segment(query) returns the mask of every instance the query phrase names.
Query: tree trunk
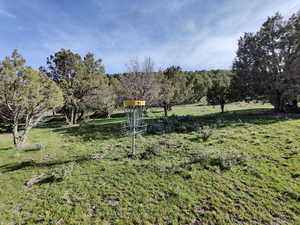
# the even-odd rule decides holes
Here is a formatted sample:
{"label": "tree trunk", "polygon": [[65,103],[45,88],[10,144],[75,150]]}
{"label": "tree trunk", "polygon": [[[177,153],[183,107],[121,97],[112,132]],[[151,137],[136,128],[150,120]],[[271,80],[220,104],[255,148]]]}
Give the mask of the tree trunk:
{"label": "tree trunk", "polygon": [[22,146],[25,142],[26,138],[26,134],[25,131],[23,135],[19,135],[18,130],[18,125],[16,122],[13,126],[12,133],[13,137],[13,141],[16,148],[18,148]]}
{"label": "tree trunk", "polygon": [[76,120],[81,121],[84,119],[84,111],[81,111],[79,117],[78,115],[78,119]]}
{"label": "tree trunk", "polygon": [[164,114],[166,118],[168,115],[168,105],[166,104],[165,103],[163,107],[164,109]]}
{"label": "tree trunk", "polygon": [[14,145],[17,146],[18,144],[18,124],[15,123],[14,125],[13,123],[12,132]]}
{"label": "tree trunk", "polygon": [[283,112],[286,113],[287,112],[286,109],[286,101],[283,99],[281,99],[280,103],[279,112]]}
{"label": "tree trunk", "polygon": [[224,113],[225,100],[223,99],[220,100],[221,113]]}
{"label": "tree trunk", "polygon": [[221,113],[224,113],[224,103],[222,103],[220,104],[221,108]]}
{"label": "tree trunk", "polygon": [[66,109],[66,114],[65,114],[68,125],[71,126],[75,125],[77,122],[77,116],[75,107],[71,107],[71,109],[67,110]]}
{"label": "tree trunk", "polygon": [[74,111],[73,121],[73,125],[77,124],[78,118],[78,112],[77,107],[73,107],[75,108]]}
{"label": "tree trunk", "polygon": [[16,146],[17,148],[21,147],[25,144],[27,137],[27,135],[25,134],[21,135],[18,136],[18,141]]}
{"label": "tree trunk", "polygon": [[65,107],[64,107],[63,111],[66,121],[66,123],[70,125],[71,123],[71,119],[70,110]]}
{"label": "tree trunk", "polygon": [[67,114],[65,114],[65,118],[67,123],[69,124],[70,122]]}
{"label": "tree trunk", "polygon": [[284,110],[284,104],[282,100],[281,93],[278,91],[276,91],[275,95],[274,104],[273,102],[275,112],[283,112]]}
{"label": "tree trunk", "polygon": [[293,110],[297,110],[298,108],[298,103],[297,99],[296,99],[292,101],[292,106]]}
{"label": "tree trunk", "polygon": [[71,115],[70,124],[68,125],[74,125],[74,110],[72,107],[71,111]]}

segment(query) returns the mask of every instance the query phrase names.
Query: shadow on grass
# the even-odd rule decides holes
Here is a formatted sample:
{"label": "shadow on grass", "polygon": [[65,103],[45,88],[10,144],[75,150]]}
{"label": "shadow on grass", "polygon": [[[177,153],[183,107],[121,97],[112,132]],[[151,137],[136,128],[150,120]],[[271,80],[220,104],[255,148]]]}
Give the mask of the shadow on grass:
{"label": "shadow on grass", "polygon": [[[272,109],[268,108],[260,108],[258,109],[246,109],[230,111],[223,113],[216,113],[201,115],[176,116],[176,127],[185,126],[193,129],[166,129],[156,133],[149,132],[147,135],[176,132],[177,133],[186,133],[194,131],[200,126],[208,126],[217,125],[217,127],[238,126],[243,126],[251,124],[260,125],[266,125],[291,119],[296,119],[300,118],[300,114],[282,114],[274,113]],[[81,138],[83,141],[115,139],[123,137],[121,130],[121,122],[125,119],[122,117],[116,118],[95,120],[82,126],[55,129],[55,132],[63,133]],[[163,117],[152,119],[150,118],[145,120],[148,125],[159,125],[162,127],[169,126]],[[168,117],[170,121],[169,123],[173,123],[174,116]]]}
{"label": "shadow on grass", "polygon": [[41,151],[41,149],[39,148],[27,148],[29,149],[24,149],[24,152],[32,152]]}
{"label": "shadow on grass", "polygon": [[149,112],[156,114],[154,113],[163,113],[165,111],[161,110],[153,110]]}
{"label": "shadow on grass", "polygon": [[58,128],[66,125],[66,123],[65,118],[61,115],[58,115],[54,116],[48,116],[44,118],[44,122],[38,125],[37,127],[40,128]]}
{"label": "shadow on grass", "polygon": [[59,177],[57,178],[54,176],[50,176],[48,177],[47,177],[44,179],[34,184],[35,185],[40,185],[50,183],[58,183],[63,181],[63,178]]}
{"label": "shadow on grass", "polygon": [[6,147],[4,148],[0,148],[0,151],[6,151],[14,149],[10,147]]}
{"label": "shadow on grass", "polygon": [[201,127],[208,126],[214,128],[224,128],[232,126],[244,126],[246,127],[254,125],[266,125],[292,119],[300,119],[300,114],[281,114],[275,113],[270,109],[267,108],[263,109],[249,109],[229,111],[224,113],[214,113],[202,115],[193,115],[179,116],[173,115],[169,117],[165,118],[152,119],[148,120],[148,133],[153,134],[173,133],[171,132],[180,133],[187,133],[191,132],[196,131]]}
{"label": "shadow on grass", "polygon": [[200,107],[207,106],[209,105],[206,103],[201,103],[196,106]]}
{"label": "shadow on grass", "polygon": [[[89,118],[94,119],[108,119],[106,115],[102,114],[94,114],[90,116],[89,117]],[[126,117],[127,113],[123,112],[119,113],[115,113],[111,115],[111,118],[119,118]]]}
{"label": "shadow on grass", "polygon": [[78,163],[82,163],[93,159],[87,156],[82,156],[74,159],[68,160],[58,160],[47,162],[36,162],[32,160],[20,162],[21,163],[11,163],[3,165],[0,166],[0,171],[3,173],[11,172],[15,171],[32,167],[54,167],[52,166],[67,164],[73,162]]}
{"label": "shadow on grass", "polygon": [[12,147],[0,148],[0,151],[8,151],[23,152],[33,152],[42,150],[42,146],[41,146],[36,145],[35,147],[35,144],[28,144],[22,147],[14,147],[16,146]]}
{"label": "shadow on grass", "polygon": [[291,114],[278,113],[274,113],[273,109],[265,108],[260,108],[258,109],[247,109],[228,111],[223,113],[219,112],[200,116],[193,116],[200,124],[205,125],[209,125],[215,122],[219,121],[223,122],[223,126],[240,125],[245,125],[242,123],[252,123],[258,125],[265,125],[287,120],[292,119],[300,119],[300,114],[290,113]]}
{"label": "shadow on grass", "polygon": [[72,127],[60,128],[53,130],[57,132],[74,136],[80,137],[82,140],[86,141],[97,140],[95,139],[105,140],[122,137],[122,133],[120,131],[121,126],[120,124],[123,119],[124,118],[113,118],[109,119],[106,119],[93,121],[92,123],[88,123],[81,126]]}

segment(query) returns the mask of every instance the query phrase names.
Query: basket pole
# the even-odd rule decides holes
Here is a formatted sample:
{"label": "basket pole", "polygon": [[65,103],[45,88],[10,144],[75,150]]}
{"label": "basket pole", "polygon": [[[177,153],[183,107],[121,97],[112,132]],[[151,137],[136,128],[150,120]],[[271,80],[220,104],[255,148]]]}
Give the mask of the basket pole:
{"label": "basket pole", "polygon": [[133,156],[135,156],[135,152],[136,142],[135,144],[136,140],[136,109],[134,106],[133,113],[133,127],[132,142],[132,152]]}

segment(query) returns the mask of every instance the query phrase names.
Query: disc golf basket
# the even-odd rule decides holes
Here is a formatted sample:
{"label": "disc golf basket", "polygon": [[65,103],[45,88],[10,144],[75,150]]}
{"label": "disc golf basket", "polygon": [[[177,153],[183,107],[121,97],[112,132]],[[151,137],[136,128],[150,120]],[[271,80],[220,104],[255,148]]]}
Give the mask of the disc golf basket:
{"label": "disc golf basket", "polygon": [[136,151],[136,135],[141,134],[145,132],[147,127],[146,123],[142,120],[141,119],[143,112],[144,107],[145,105],[145,101],[135,100],[128,100],[123,102],[124,107],[127,115],[127,120],[123,123],[122,124],[122,131],[124,135],[131,136],[131,154],[134,158]]}

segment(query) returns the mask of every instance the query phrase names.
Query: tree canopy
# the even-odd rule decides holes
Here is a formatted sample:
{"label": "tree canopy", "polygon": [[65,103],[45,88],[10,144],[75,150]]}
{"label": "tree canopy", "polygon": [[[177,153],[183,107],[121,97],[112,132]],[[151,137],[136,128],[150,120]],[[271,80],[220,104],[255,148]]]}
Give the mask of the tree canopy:
{"label": "tree canopy", "polygon": [[[35,70],[30,67],[25,66],[25,59],[15,50],[10,57],[5,57],[0,66],[0,117],[11,126],[14,143],[17,146],[24,144],[28,133],[31,128],[37,125],[42,118],[52,107],[60,106],[63,100],[62,93],[58,86],[52,81],[40,72]],[[19,122],[24,122],[24,127],[21,133],[19,131]]]}
{"label": "tree canopy", "polygon": [[[64,105],[62,109],[67,121],[70,125],[74,125],[83,118],[84,114],[92,108],[95,109],[99,101],[94,97],[100,94],[99,90],[107,89],[108,81],[104,73],[104,67],[101,59],[95,59],[93,54],[88,52],[82,60],[80,55],[72,52],[69,50],[62,49],[49,57],[47,60],[48,67],[47,72],[48,76],[58,84],[62,90],[64,95]],[[92,101],[96,100],[96,102]]]}
{"label": "tree canopy", "polygon": [[230,87],[232,76],[232,72],[224,70],[218,70],[214,72],[211,78],[211,85],[208,90],[207,93],[207,100],[209,104],[214,105],[220,105],[222,114],[224,112],[224,108],[225,104],[229,101],[230,97]]}
{"label": "tree canopy", "polygon": [[235,92],[236,100],[252,99],[259,100],[265,100],[274,105],[276,111],[287,111],[290,107],[297,108],[297,97],[299,94],[299,73],[295,71],[299,48],[300,18],[300,13],[292,15],[287,21],[278,13],[267,19],[258,32],[254,33],[245,33],[243,37],[239,40],[237,55],[233,65],[233,70],[235,74],[232,84],[232,90]]}

